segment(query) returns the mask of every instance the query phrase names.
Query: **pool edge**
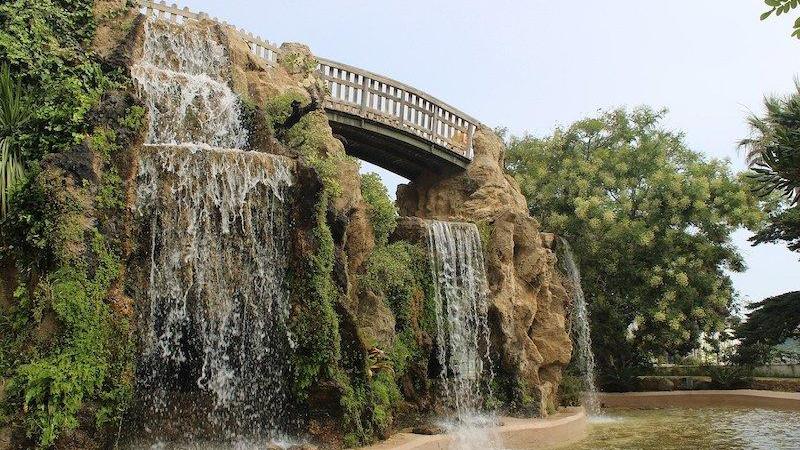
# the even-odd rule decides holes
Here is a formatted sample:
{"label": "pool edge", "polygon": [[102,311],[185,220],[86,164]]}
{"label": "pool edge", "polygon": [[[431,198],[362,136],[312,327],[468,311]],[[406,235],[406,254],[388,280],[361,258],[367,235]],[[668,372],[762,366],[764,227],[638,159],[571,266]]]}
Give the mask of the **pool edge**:
{"label": "pool edge", "polygon": [[626,393],[599,393],[598,398],[602,406],[608,408],[647,408],[670,407],[695,408],[702,407],[738,407],[765,408],[785,410],[800,411],[800,393],[753,390],[699,390],[697,391],[634,392]]}
{"label": "pool edge", "polygon": [[[525,419],[502,417],[503,426],[494,427],[493,431],[499,435],[505,449],[517,449],[522,450],[543,447],[563,446],[580,441],[588,436],[588,428],[584,409],[580,407],[574,407],[564,409],[555,415],[544,419]],[[372,446],[362,448],[362,450],[445,450],[450,448],[450,444],[455,441],[456,436],[452,434],[428,435],[420,435],[409,433],[397,433],[386,440]]]}

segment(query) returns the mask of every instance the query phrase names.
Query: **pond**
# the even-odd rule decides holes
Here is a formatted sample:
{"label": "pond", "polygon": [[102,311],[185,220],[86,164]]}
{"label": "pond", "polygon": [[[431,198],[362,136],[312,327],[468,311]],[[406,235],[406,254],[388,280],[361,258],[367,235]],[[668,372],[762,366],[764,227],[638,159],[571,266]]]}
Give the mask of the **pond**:
{"label": "pond", "polygon": [[617,449],[752,449],[800,449],[800,412],[758,409],[708,408],[700,409],[609,409],[602,418],[590,419],[589,438],[568,448],[579,450]]}

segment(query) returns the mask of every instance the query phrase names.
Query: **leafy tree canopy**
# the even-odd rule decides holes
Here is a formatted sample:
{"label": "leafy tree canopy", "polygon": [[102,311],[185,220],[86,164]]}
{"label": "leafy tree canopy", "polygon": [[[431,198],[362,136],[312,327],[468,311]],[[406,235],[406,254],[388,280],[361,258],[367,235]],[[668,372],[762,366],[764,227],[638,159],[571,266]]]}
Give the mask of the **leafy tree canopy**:
{"label": "leafy tree canopy", "polygon": [[[778,16],[785,14],[798,7],[800,4],[800,0],[765,0],[766,5],[771,8],[761,15],[761,20],[765,20],[774,14]],[[793,28],[792,36],[800,39],[800,18],[797,18],[794,23]]]}
{"label": "leafy tree canopy", "polygon": [[770,97],[765,100],[766,114],[762,117],[754,115],[749,118],[752,133],[751,137],[742,141],[741,146],[747,150],[747,158],[751,166],[754,191],[767,200],[766,204],[770,212],[768,224],[751,239],[755,244],[767,242],[773,243],[781,241],[786,242],[791,250],[800,251],[800,185],[800,82],[794,93],[786,97]]}
{"label": "leafy tree canopy", "polygon": [[[741,146],[747,149],[747,156],[752,170],[750,177],[753,184],[753,191],[767,200],[765,204],[770,212],[766,226],[757,232],[751,240],[754,244],[785,242],[792,251],[800,251],[800,169],[800,81],[794,93],[786,97],[770,97],[765,100],[766,114],[762,117],[754,115],[749,120],[753,132],[751,137],[742,141]],[[737,336],[741,342],[737,357],[740,363],[754,364],[767,363],[776,357],[776,346],[791,338],[800,337],[800,292],[791,292],[766,299],[753,305],[747,320],[737,328]],[[798,4],[794,1],[792,7]]]}
{"label": "leafy tree canopy", "polygon": [[738,360],[743,363],[756,364],[768,363],[774,355],[774,347],[784,342],[790,338],[800,338],[800,291],[795,291],[768,298],[752,305],[747,321],[743,322],[737,329],[737,336],[741,342],[738,353]]}
{"label": "leafy tree canopy", "polygon": [[682,355],[696,346],[699,334],[723,329],[736,297],[726,270],[744,271],[742,258],[730,241],[730,233],[741,226],[755,227],[762,218],[755,198],[724,161],[707,159],[686,147],[682,134],[666,130],[660,124],[667,111],[639,108],[631,111],[620,109],[582,120],[545,138],[529,136],[510,138],[506,167],[520,183],[532,214],[541,220],[544,229],[558,233],[571,241],[582,271],[584,289],[591,306],[593,338],[599,363],[608,370],[663,355]]}

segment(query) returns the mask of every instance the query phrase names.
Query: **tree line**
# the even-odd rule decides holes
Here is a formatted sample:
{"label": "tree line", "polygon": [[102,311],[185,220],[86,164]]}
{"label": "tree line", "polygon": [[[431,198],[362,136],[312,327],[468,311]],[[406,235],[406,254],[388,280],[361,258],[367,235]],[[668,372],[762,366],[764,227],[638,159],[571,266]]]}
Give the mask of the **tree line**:
{"label": "tree line", "polygon": [[[709,158],[687,146],[683,134],[662,125],[667,111],[645,107],[606,111],[554,130],[549,136],[510,136],[501,129],[508,148],[505,166],[520,184],[532,215],[540,220],[544,230],[559,234],[571,242],[582,272],[583,286],[590,308],[593,343],[602,383],[613,388],[629,373],[658,361],[680,359],[699,347],[702,339],[718,349],[723,340],[737,338],[741,343],[729,362],[743,364],[761,364],[776,360],[776,345],[800,336],[800,292],[790,292],[752,304],[743,322],[735,313],[740,302],[728,273],[746,270],[741,254],[731,241],[732,232],[743,227],[753,231],[752,244],[781,243],[800,253],[800,81],[794,91],[783,97],[767,97],[763,114],[747,118],[752,134],[741,139],[740,145],[750,169],[737,174],[727,161]],[[761,18],[785,14],[797,7],[798,0],[766,0],[769,9]],[[793,36],[800,37],[800,18],[796,19]]]}

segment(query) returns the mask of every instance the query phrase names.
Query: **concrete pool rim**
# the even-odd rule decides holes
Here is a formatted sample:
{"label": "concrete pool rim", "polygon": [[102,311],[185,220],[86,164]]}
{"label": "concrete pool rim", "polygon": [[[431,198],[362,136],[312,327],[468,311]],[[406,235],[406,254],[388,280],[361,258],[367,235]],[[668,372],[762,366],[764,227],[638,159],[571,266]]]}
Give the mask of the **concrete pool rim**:
{"label": "concrete pool rim", "polygon": [[[588,436],[588,429],[585,410],[581,407],[562,408],[558,413],[543,419],[525,419],[506,417],[501,418],[503,425],[492,428],[491,432],[496,433],[502,440],[503,448],[510,449],[528,449],[540,447],[558,446],[574,443],[582,440]],[[394,435],[388,439],[372,446],[364,447],[363,450],[444,450],[450,448],[450,444],[457,439],[456,434],[422,435],[402,432]]]}
{"label": "concrete pool rim", "polygon": [[663,391],[616,393],[598,393],[598,400],[604,408],[662,408],[673,407],[688,408],[721,407],[759,408],[800,411],[800,392],[784,392],[743,389],[741,390],[708,390],[686,391]]}

